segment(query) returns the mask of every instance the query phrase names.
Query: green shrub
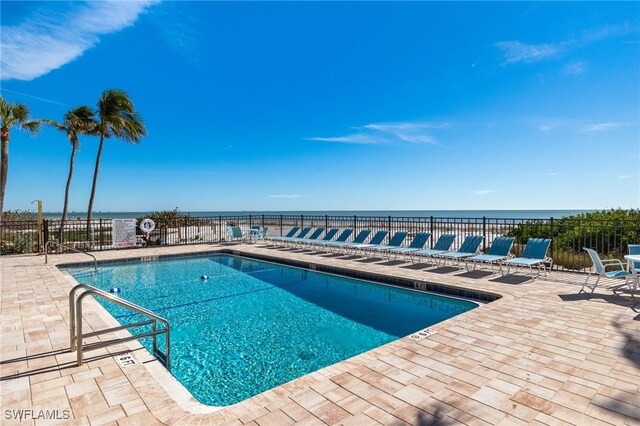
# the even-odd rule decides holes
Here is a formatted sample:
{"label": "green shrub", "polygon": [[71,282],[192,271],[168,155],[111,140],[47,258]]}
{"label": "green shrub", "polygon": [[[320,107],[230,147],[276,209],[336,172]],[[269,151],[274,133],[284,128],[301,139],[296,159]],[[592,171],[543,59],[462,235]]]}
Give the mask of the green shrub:
{"label": "green shrub", "polygon": [[33,252],[35,245],[35,237],[30,233],[25,234],[19,234],[14,237],[11,242],[7,241],[3,241],[0,245],[0,254],[4,255],[13,254],[24,254]]}
{"label": "green shrub", "polygon": [[577,253],[573,251],[562,251],[558,252],[554,251],[553,256],[554,261],[554,265],[570,270],[583,270],[591,267],[593,263],[587,253],[583,251]]}
{"label": "green shrub", "polygon": [[10,210],[2,212],[2,221],[19,221],[36,220],[37,218],[36,214],[29,211],[21,210]]}
{"label": "green shrub", "polygon": [[611,258],[620,258],[627,253],[628,244],[640,244],[640,209],[613,209],[608,210],[580,214],[554,220],[553,224],[548,220],[536,220],[523,223],[508,231],[506,235],[514,237],[516,244],[525,244],[529,238],[551,238],[553,242],[553,253],[556,264],[571,269],[579,269],[591,266],[591,262],[583,251],[583,247],[593,248],[604,257]]}
{"label": "green shrub", "polygon": [[177,208],[173,210],[151,212],[150,214],[135,219],[138,227],[143,219],[149,218],[153,220],[157,229],[170,227],[194,225],[198,224],[198,219],[191,218],[188,214],[180,213]]}

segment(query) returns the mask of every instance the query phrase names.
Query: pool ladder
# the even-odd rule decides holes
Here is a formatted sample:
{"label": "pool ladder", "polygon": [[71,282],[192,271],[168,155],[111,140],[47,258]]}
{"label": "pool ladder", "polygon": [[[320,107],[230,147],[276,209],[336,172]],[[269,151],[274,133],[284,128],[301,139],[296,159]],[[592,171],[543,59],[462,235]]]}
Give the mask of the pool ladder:
{"label": "pool ladder", "polygon": [[[170,325],[167,320],[142,307],[122,299],[115,295],[101,290],[88,284],[78,284],[69,292],[69,310],[70,352],[77,351],[77,366],[81,366],[83,362],[83,353],[89,351],[123,343],[129,341],[149,337],[153,337],[153,354],[170,372]],[[89,296],[105,299],[149,318],[148,320],[132,324],[119,326],[83,334],[82,301]],[[151,325],[152,331],[147,333],[138,334],[127,337],[85,344],[84,339],[103,334],[147,325]],[[165,335],[165,354],[159,350],[157,344],[157,337],[160,333]],[[165,326],[160,329],[156,328],[158,321]],[[85,289],[76,299],[76,292]]]}

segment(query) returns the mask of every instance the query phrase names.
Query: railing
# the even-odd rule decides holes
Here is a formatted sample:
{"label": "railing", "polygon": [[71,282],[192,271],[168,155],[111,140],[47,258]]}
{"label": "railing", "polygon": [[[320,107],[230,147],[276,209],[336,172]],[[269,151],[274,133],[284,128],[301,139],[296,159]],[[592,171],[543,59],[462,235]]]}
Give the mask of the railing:
{"label": "railing", "polygon": [[62,244],[55,240],[51,240],[46,242],[45,245],[45,249],[44,247],[45,255],[45,262],[43,263],[47,264],[48,262],[48,249],[50,245],[51,244],[55,244],[59,246],[63,247],[69,250],[79,253],[84,254],[93,258],[94,264],[94,272],[98,273],[97,272],[97,260],[95,256],[89,253],[75,249],[75,248]]}
{"label": "railing", "polygon": [[[252,214],[203,217],[184,216],[162,223],[156,223],[156,228],[147,240],[141,231],[136,237],[136,247],[163,245],[182,245],[224,242],[227,238],[226,226],[232,225],[248,228],[254,225],[269,226],[268,235],[282,235],[294,226],[307,226],[331,228],[352,228],[357,232],[366,228],[373,230],[386,229],[392,234],[397,231],[408,231],[411,238],[417,232],[427,231],[433,233],[429,243],[433,244],[442,233],[455,233],[459,237],[452,248],[457,249],[467,234],[481,234],[485,236],[482,249],[486,251],[497,236],[510,235],[516,238],[513,250],[515,255],[521,254],[527,239],[533,237],[552,238],[550,255],[554,260],[554,269],[581,271],[592,266],[588,256],[582,251],[582,247],[594,248],[603,258],[621,258],[627,251],[627,244],[640,243],[640,222],[631,220],[598,220],[579,218],[551,218],[545,219],[509,218],[410,216],[403,217],[389,216],[261,214]],[[47,241],[47,235],[62,235],[61,243],[92,251],[118,249],[112,242],[111,219],[95,219],[91,221],[91,241],[87,241],[86,220],[68,219],[60,233],[60,220],[45,220],[43,233]],[[37,235],[32,223],[22,226],[16,222],[6,226],[4,221],[0,235],[10,241],[23,242],[27,239],[26,235]]]}
{"label": "railing", "polygon": [[[69,307],[70,317],[69,321],[70,345],[71,352],[76,351],[77,355],[77,366],[82,366],[84,352],[102,348],[130,341],[149,337],[153,337],[153,355],[170,371],[170,325],[167,320],[144,308],[87,284],[78,284],[69,293]],[[89,296],[96,296],[117,304],[151,319],[150,320],[110,328],[89,333],[83,334],[82,301]],[[85,345],[84,339],[97,336],[102,334],[150,325],[153,331],[146,333],[138,334],[123,338],[114,339]],[[158,349],[157,336],[161,334],[165,334],[165,354]],[[163,329],[158,330],[156,322],[160,322],[164,325]],[[86,290],[75,299],[76,294],[81,288]]]}
{"label": "railing", "polygon": [[39,252],[42,244],[39,240],[38,220],[3,220],[0,226],[0,255],[21,254]]}

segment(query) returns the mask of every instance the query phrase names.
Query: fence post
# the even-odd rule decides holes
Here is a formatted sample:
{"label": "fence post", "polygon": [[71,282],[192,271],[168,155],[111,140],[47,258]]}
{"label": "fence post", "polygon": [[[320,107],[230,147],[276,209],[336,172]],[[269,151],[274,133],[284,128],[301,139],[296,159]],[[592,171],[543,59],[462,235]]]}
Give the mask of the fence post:
{"label": "fence post", "polygon": [[44,221],[43,219],[42,225],[43,227],[42,232],[44,244],[49,240],[49,231],[48,227],[49,221],[50,220],[46,219]]}
{"label": "fence post", "polygon": [[261,223],[261,227],[264,228],[265,224],[265,216],[266,215],[262,214]]}
{"label": "fence post", "polygon": [[354,235],[357,234],[358,231],[357,226],[357,215],[354,215],[353,219],[353,223]]}
{"label": "fence post", "polygon": [[301,226],[299,227],[304,228],[304,215],[301,215]]}
{"label": "fence post", "polygon": [[483,252],[486,252],[487,231],[486,228],[486,217],[483,216],[483,237],[484,235],[483,244]]}
{"label": "fence post", "polygon": [[432,216],[430,216],[430,228],[431,238],[429,239],[430,243],[430,248],[433,248],[434,243],[433,243],[435,238],[434,231],[434,217]]}
{"label": "fence post", "polygon": [[[104,242],[103,229],[103,219],[101,218],[99,219],[100,235],[100,242],[101,250],[104,246]],[[113,240],[112,243],[113,245]]]}
{"label": "fence post", "polygon": [[251,229],[252,225],[252,216],[250,213],[249,218],[249,229]]}
{"label": "fence post", "polygon": [[325,215],[325,232],[327,232],[328,228],[328,215]]}
{"label": "fence post", "polygon": [[218,242],[221,242],[222,240],[222,216],[220,215],[218,219]]}
{"label": "fence post", "polygon": [[555,247],[554,240],[553,235],[554,237],[554,219],[552,216],[550,219],[550,234],[549,238],[551,239],[550,247],[551,257],[554,261],[552,265],[557,267],[555,259],[554,251]]}

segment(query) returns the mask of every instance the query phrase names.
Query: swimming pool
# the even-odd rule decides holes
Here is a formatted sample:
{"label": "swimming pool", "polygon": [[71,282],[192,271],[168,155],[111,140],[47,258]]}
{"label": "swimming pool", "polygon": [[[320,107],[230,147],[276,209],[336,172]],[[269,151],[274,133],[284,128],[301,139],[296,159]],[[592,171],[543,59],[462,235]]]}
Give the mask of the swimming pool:
{"label": "swimming pool", "polygon": [[[113,288],[121,288],[120,297],[149,309],[169,320],[171,327],[172,374],[201,402],[208,405],[223,406],[232,404],[319,369],[359,354],[474,308],[478,305],[469,301],[397,288],[365,281],[226,254],[217,254],[196,257],[101,264],[97,274],[89,273],[86,267],[69,267],[68,271],[78,282],[90,284],[107,291]],[[112,303],[102,301],[103,306],[123,325],[143,320],[140,316]],[[151,339],[143,339],[142,344],[151,351]]]}

